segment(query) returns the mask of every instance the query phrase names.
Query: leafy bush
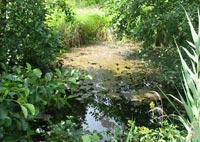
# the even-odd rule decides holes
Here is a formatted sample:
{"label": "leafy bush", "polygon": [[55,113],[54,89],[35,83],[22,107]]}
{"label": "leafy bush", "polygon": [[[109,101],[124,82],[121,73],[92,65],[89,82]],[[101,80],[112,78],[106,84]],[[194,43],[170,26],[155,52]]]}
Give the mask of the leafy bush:
{"label": "leafy bush", "polygon": [[9,141],[18,140],[22,138],[25,139],[29,139],[31,131],[29,121],[36,118],[40,111],[44,111],[48,107],[53,107],[59,109],[70,104],[68,104],[67,100],[74,97],[72,93],[78,89],[77,79],[79,79],[79,75],[78,70],[61,70],[57,69],[53,72],[48,72],[43,74],[41,70],[37,68],[32,68],[30,64],[27,64],[26,68],[19,66],[14,66],[10,69],[3,65],[4,70],[0,76],[1,81],[0,84],[0,103],[1,101],[0,108],[0,127],[1,125],[0,134],[0,140],[13,139]]}
{"label": "leafy bush", "polygon": [[105,27],[109,20],[105,17],[104,13],[100,12],[98,8],[81,8],[73,9],[71,5],[65,1],[63,0],[59,0],[55,1],[49,0],[47,7],[48,11],[49,11],[46,17],[46,23],[49,27],[53,28],[55,32],[60,34],[59,35],[61,36],[61,40],[65,48],[74,47],[78,47],[84,44],[86,44],[94,40],[104,40],[106,39],[105,32],[106,34]]}
{"label": "leafy bush", "polygon": [[163,45],[166,46],[174,46],[174,38],[179,43],[184,42],[184,39],[189,39],[188,36],[189,30],[185,21],[185,17],[184,12],[182,6],[188,9],[193,17],[196,12],[193,7],[198,7],[200,3],[194,0],[192,1],[187,0],[183,2],[180,0],[171,0],[173,1],[165,0],[161,0],[157,1],[147,0],[132,1],[128,0],[121,0],[117,1],[113,0],[109,0],[103,7],[107,7],[107,11],[112,15],[112,24],[116,33],[119,38],[126,37],[135,39],[139,41],[143,42],[145,47],[150,47],[154,44],[157,46]]}
{"label": "leafy bush", "polygon": [[46,24],[50,27],[57,32],[62,32],[58,30],[59,25],[74,21],[74,15],[72,7],[64,0],[46,0],[46,7],[47,11],[46,18]]}
{"label": "leafy bush", "polygon": [[129,134],[128,132],[127,137],[126,142],[156,142],[179,142],[184,140],[184,139],[183,135],[181,131],[176,128],[178,127],[173,124],[168,124],[170,123],[166,120],[162,122],[162,127],[153,129],[150,129],[146,127],[142,126],[136,126],[134,122],[130,121],[129,124],[130,128],[129,129]]}
{"label": "leafy bush", "polygon": [[88,131],[83,129],[78,128],[76,124],[74,122],[72,117],[67,117],[67,118],[64,122],[63,119],[60,123],[54,124],[50,123],[48,131],[44,131],[44,135],[45,135],[47,141],[65,142],[96,142],[100,140],[100,136],[95,131],[91,132]]}
{"label": "leafy bush", "polygon": [[103,4],[106,0],[74,0],[76,4],[76,5],[81,6],[90,6],[99,5]]}
{"label": "leafy bush", "polygon": [[23,65],[27,62],[31,63],[34,67],[39,67],[42,69],[47,69],[50,62],[57,57],[61,48],[61,43],[60,43],[58,35],[54,33],[44,24],[46,11],[45,8],[45,4],[44,0],[40,0],[32,1],[33,0],[25,1],[14,1],[9,0],[1,2],[1,13],[0,17],[1,19],[0,23],[1,31],[0,41],[1,45],[0,50],[0,62],[9,64],[10,65],[14,65],[16,64]]}

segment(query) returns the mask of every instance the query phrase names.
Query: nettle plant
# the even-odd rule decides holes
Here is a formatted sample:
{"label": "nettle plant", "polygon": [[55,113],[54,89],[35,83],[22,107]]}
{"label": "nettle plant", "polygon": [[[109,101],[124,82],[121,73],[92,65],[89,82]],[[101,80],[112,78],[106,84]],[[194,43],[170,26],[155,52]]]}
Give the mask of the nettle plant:
{"label": "nettle plant", "polygon": [[14,66],[10,69],[4,64],[2,64],[3,71],[0,75],[0,81],[1,79],[0,86],[0,140],[14,140],[29,139],[32,134],[34,134],[33,130],[30,129],[29,121],[36,118],[40,111],[44,111],[47,107],[54,107],[59,109],[65,106],[69,106],[68,99],[75,97],[73,96],[74,92],[78,90],[78,85],[77,80],[81,78],[78,70],[63,70],[57,69],[53,72],[48,72],[44,74],[42,72],[39,68],[34,68],[29,64],[27,63],[25,68],[21,66]]}

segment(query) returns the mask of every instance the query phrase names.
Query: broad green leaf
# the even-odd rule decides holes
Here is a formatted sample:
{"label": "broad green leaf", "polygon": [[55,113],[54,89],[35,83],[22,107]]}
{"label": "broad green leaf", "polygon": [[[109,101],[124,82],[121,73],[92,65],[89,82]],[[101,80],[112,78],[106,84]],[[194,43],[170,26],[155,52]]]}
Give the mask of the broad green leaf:
{"label": "broad green leaf", "polygon": [[69,80],[68,81],[71,83],[76,84],[76,78],[72,77],[71,77],[67,79]]}
{"label": "broad green leaf", "polygon": [[4,100],[7,96],[9,92],[10,91],[6,89],[5,91],[2,99]]}
{"label": "broad green leaf", "polygon": [[32,66],[28,63],[26,63],[26,67],[27,65],[26,69],[29,71],[33,70],[32,69]]}
{"label": "broad green leaf", "polygon": [[83,135],[82,138],[83,142],[92,142],[90,136],[88,135]]}
{"label": "broad green leaf", "polygon": [[27,133],[28,136],[31,136],[36,134],[37,133],[33,130],[28,130]]}
{"label": "broad green leaf", "polygon": [[45,76],[45,80],[47,81],[51,81],[52,77],[52,74],[50,73],[46,73]]}
{"label": "broad green leaf", "polygon": [[0,105],[0,119],[1,121],[5,119],[6,119],[8,112],[8,110],[2,105]]}
{"label": "broad green leaf", "polygon": [[24,119],[22,117],[21,122],[22,129],[25,131],[28,130],[29,126],[28,122]]}
{"label": "broad green leaf", "polygon": [[32,113],[30,114],[35,115],[35,108],[33,104],[30,104],[28,103],[23,105],[27,108],[28,108],[28,110]]}
{"label": "broad green leaf", "polygon": [[60,70],[61,69],[56,68],[55,70],[56,72],[56,74],[59,78],[60,76],[61,78],[62,74]]}
{"label": "broad green leaf", "polygon": [[33,70],[33,73],[39,78],[41,78],[42,73],[40,69],[37,68]]}
{"label": "broad green leaf", "polygon": [[66,69],[62,71],[62,75],[65,76],[67,75],[69,71]]}
{"label": "broad green leaf", "polygon": [[5,122],[4,120],[4,124],[6,127],[10,127],[12,124],[12,119],[10,117],[6,117]]}
{"label": "broad green leaf", "polygon": [[100,140],[100,137],[96,134],[94,134],[91,139],[93,139],[90,141],[95,142]]}
{"label": "broad green leaf", "polygon": [[22,105],[20,105],[20,106],[25,118],[27,118],[28,114],[28,111],[26,107]]}
{"label": "broad green leaf", "polygon": [[24,90],[26,97],[29,96],[30,90],[27,88],[25,89]]}
{"label": "broad green leaf", "polygon": [[74,95],[70,95],[66,98],[69,99],[71,99],[77,97]]}

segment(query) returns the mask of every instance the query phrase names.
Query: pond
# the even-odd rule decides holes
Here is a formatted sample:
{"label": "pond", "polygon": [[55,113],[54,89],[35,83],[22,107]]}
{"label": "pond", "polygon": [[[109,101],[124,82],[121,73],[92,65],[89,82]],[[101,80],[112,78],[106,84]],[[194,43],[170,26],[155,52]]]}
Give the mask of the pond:
{"label": "pond", "polygon": [[[77,119],[80,119],[80,122],[83,128],[87,128],[88,130],[107,131],[113,132],[116,127],[126,127],[127,121],[130,120],[135,120],[136,125],[140,125],[144,126],[151,127],[150,121],[149,104],[151,101],[155,101],[158,105],[162,105],[162,99],[156,91],[156,83],[152,79],[157,73],[156,69],[147,68],[144,60],[138,58],[137,54],[139,54],[140,46],[131,44],[125,44],[121,45],[106,43],[99,43],[101,44],[92,45],[80,48],[73,48],[67,53],[63,55],[64,62],[65,68],[77,68],[84,72],[85,72],[92,76],[92,80],[89,80],[80,82],[80,91],[77,95],[77,103],[71,103],[75,105],[74,107],[72,104],[72,109],[76,111],[76,115]],[[104,139],[102,141],[106,141],[106,135],[103,135]]]}

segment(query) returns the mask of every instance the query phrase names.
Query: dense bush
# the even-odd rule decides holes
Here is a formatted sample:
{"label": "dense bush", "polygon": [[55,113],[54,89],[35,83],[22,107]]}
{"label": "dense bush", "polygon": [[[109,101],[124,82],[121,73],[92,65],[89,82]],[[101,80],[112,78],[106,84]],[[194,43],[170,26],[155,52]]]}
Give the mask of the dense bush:
{"label": "dense bush", "polygon": [[[155,1],[151,0],[139,0],[135,1],[125,0],[109,0],[105,5],[109,13],[113,16],[112,21],[116,34],[120,38],[124,37],[133,38],[139,41],[142,41],[146,47],[150,47],[154,44],[157,46],[163,45],[166,46],[174,45],[174,39],[179,43],[183,44],[188,37],[189,31],[186,20],[184,12],[183,7],[188,11],[189,11],[192,16],[196,13],[195,7],[198,7],[200,3],[195,0],[190,1],[188,0],[183,2],[180,0],[174,0],[170,1],[166,0],[159,0]],[[194,21],[197,22],[197,20]]]}
{"label": "dense bush", "polygon": [[0,29],[1,27],[0,40],[1,45],[0,50],[0,62],[6,63],[10,65],[20,64],[21,65],[25,65],[26,62],[28,62],[34,66],[39,67],[43,69],[47,68],[49,63],[57,56],[61,48],[61,43],[59,42],[59,38],[57,34],[53,33],[51,29],[50,29],[44,24],[46,11],[45,6],[44,0],[36,0],[20,1],[6,0],[1,2]]}
{"label": "dense bush", "polygon": [[74,0],[76,4],[76,5],[83,6],[92,6],[99,5],[103,4],[106,0]]}
{"label": "dense bush", "polygon": [[30,64],[27,64],[26,68],[19,66],[13,66],[12,69],[7,68],[5,64],[1,66],[5,69],[0,76],[0,81],[1,79],[0,86],[0,140],[18,141],[20,139],[30,139],[30,135],[34,135],[35,131],[31,130],[29,122],[34,119],[38,116],[39,112],[44,111],[49,107],[51,107],[59,109],[69,104],[67,100],[73,97],[73,92],[77,90],[78,88],[77,80],[80,78],[79,74],[77,70],[61,70],[57,69],[53,72],[48,72],[43,74],[40,69],[36,68],[32,68]]}

